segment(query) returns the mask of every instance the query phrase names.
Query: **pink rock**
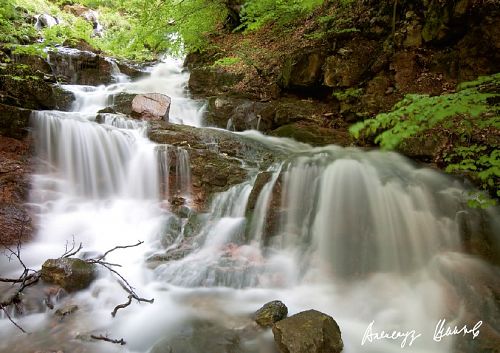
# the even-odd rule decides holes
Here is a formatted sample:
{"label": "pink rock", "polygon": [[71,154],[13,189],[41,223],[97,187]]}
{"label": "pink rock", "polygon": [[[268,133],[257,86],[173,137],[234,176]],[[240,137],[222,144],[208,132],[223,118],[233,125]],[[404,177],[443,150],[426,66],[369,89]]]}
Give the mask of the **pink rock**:
{"label": "pink rock", "polygon": [[132,101],[132,116],[138,118],[145,120],[162,120],[168,121],[171,101],[171,98],[165,95],[156,93],[151,93],[149,94],[140,94],[134,97]]}

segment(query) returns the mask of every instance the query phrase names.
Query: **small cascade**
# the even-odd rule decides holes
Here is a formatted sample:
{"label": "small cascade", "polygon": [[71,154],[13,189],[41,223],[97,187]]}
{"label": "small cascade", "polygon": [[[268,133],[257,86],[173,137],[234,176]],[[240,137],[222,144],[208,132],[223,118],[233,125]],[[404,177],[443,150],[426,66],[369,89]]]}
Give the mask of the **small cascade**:
{"label": "small cascade", "polygon": [[[49,184],[57,185],[56,189],[50,188],[52,192],[59,192],[81,197],[98,198],[105,198],[115,195],[125,195],[143,198],[154,198],[158,196],[154,186],[157,185],[154,146],[146,140],[141,130],[133,130],[119,129],[109,126],[96,124],[76,114],[47,111],[33,112],[33,121],[35,138],[37,142],[37,152],[43,167],[41,180],[51,179]],[[140,190],[136,189],[136,185],[140,185]]]}
{"label": "small cascade", "polygon": [[176,189],[177,194],[186,196],[190,196],[191,186],[191,174],[189,156],[188,151],[179,147],[176,151],[176,178],[177,186],[176,184],[177,191]]}

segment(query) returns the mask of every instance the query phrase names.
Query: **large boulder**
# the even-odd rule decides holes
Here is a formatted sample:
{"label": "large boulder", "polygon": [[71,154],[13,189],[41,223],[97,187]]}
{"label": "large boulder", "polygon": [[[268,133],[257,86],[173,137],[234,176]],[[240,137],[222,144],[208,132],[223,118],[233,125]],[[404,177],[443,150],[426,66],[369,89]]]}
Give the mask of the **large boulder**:
{"label": "large boulder", "polygon": [[194,94],[206,95],[221,94],[226,93],[231,91],[233,87],[243,79],[243,75],[233,73],[222,68],[206,67],[199,67],[193,69],[191,72],[188,84],[191,92]]}
{"label": "large boulder", "polygon": [[322,72],[322,68],[325,61],[325,57],[323,53],[316,51],[309,52],[308,51],[299,53],[293,58],[289,58],[284,64],[281,75],[280,80],[281,85],[286,88],[301,87],[313,87],[319,85]]}
{"label": "large boulder", "polygon": [[139,94],[134,97],[132,101],[131,114],[132,117],[139,118],[145,120],[161,120],[168,121],[171,101],[171,98],[165,95],[157,93],[151,93],[147,94]]}
{"label": "large boulder", "polygon": [[266,327],[271,327],[275,323],[286,318],[288,313],[288,309],[284,303],[278,300],[276,300],[267,303],[255,312],[254,316],[254,320],[259,326]]}
{"label": "large boulder", "polygon": [[48,109],[53,109],[68,110],[74,98],[74,94],[47,80],[46,76],[43,72],[32,70],[29,66],[22,64],[12,64],[10,65],[0,65],[0,102],[10,105],[17,106],[28,109],[35,109],[39,110]]}
{"label": "large boulder", "polygon": [[52,259],[46,260],[42,266],[41,273],[42,280],[48,283],[56,284],[68,291],[73,291],[87,288],[96,277],[96,272],[95,265],[76,258],[60,258],[58,259]]}
{"label": "large boulder", "polygon": [[51,66],[53,74],[60,80],[70,84],[91,85],[97,86],[98,85],[111,83],[114,79],[113,75],[116,70],[111,60],[101,55],[88,51],[84,51],[68,48],[60,48],[57,50],[53,50],[48,53],[48,60]]}
{"label": "large boulder", "polygon": [[343,349],[343,343],[339,327],[333,318],[325,314],[315,310],[309,310],[297,314],[283,320],[277,322],[273,325],[272,330],[278,349],[281,353],[340,353]]}
{"label": "large boulder", "polygon": [[[200,208],[206,206],[207,197],[214,192],[224,191],[236,184],[242,183],[246,180],[250,169],[266,169],[281,152],[272,150],[268,147],[257,141],[244,136],[237,135],[229,132],[207,128],[197,128],[189,126],[166,123],[162,121],[151,121],[148,126],[148,137],[155,143],[169,145],[167,149],[170,165],[175,166],[179,157],[175,147],[187,152],[191,175],[193,196],[195,195],[195,201]],[[176,181],[175,168],[171,168],[171,184]],[[169,192],[174,194],[165,196],[169,198],[175,196],[176,188],[169,188]]]}

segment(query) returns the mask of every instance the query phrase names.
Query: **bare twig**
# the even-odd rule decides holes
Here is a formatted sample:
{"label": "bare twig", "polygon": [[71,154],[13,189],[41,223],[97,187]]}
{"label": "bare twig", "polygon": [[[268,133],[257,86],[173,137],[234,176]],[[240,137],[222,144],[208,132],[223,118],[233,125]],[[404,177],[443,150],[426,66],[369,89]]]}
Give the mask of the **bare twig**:
{"label": "bare twig", "polygon": [[99,335],[100,336],[93,335],[89,336],[93,339],[98,340],[100,340],[116,344],[124,345],[127,343],[122,339],[124,338],[118,339],[120,340],[108,338],[107,336]]}
{"label": "bare twig", "polygon": [[116,314],[119,309],[122,309],[128,307],[132,302],[133,295],[129,295],[128,297],[128,301],[126,303],[117,305],[111,313],[112,317],[115,317]]}
{"label": "bare twig", "polygon": [[107,251],[101,256],[95,259],[95,260],[99,261],[104,259],[108,254],[114,251],[119,249],[123,249],[135,247],[139,246],[144,243],[143,241],[139,241],[135,244],[131,245],[119,246],[117,246]]}
{"label": "bare twig", "polygon": [[73,236],[71,248],[68,247],[68,241],[66,244],[65,253],[59,258],[68,258],[73,256],[77,254],[83,247],[82,243],[80,243],[78,247],[75,250],[76,245],[75,241],[74,236]]}
{"label": "bare twig", "polygon": [[9,321],[21,331],[26,334],[28,334],[28,332],[24,330],[21,326],[14,321],[8,312],[8,311],[5,306],[4,306],[0,304],[0,309],[3,310],[3,311],[8,319],[9,319]]}

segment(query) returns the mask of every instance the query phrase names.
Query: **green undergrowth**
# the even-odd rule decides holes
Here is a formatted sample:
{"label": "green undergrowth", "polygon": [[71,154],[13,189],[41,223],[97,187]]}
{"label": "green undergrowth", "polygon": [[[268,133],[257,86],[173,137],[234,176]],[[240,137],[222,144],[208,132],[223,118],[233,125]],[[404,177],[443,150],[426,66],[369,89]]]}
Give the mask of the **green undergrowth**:
{"label": "green undergrowth", "polygon": [[[411,94],[395,105],[391,111],[352,125],[349,132],[357,139],[372,139],[384,149],[396,149],[411,138],[413,143],[423,143],[428,139],[438,136],[443,141],[433,160],[447,172],[466,176],[495,199],[500,200],[500,73],[482,77],[474,81],[460,84],[455,93],[446,94],[435,96]],[[485,207],[497,201],[483,196],[474,195],[469,201],[471,206]]]}

